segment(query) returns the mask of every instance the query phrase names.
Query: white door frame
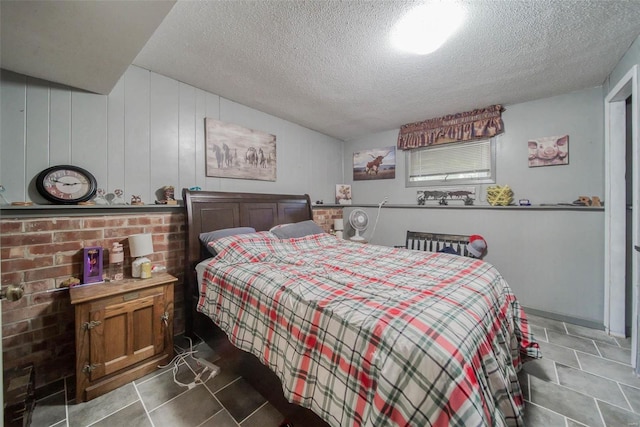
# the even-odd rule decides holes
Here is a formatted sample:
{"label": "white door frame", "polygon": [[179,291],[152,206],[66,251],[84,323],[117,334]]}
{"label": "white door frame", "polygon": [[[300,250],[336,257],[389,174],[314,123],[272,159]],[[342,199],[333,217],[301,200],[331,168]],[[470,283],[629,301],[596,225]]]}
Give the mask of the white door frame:
{"label": "white door frame", "polygon": [[[638,66],[634,65],[607,95],[605,99],[605,263],[604,327],[610,335],[625,337],[625,300],[626,216],[625,154],[626,144],[626,99],[632,95],[632,153],[633,159],[632,181],[633,189],[632,212],[632,245],[640,245],[639,230],[640,200],[639,171],[640,167],[638,133]],[[638,266],[640,259],[640,253],[634,250],[632,262],[633,303],[632,328],[632,365],[636,368],[638,340],[638,308],[637,300]]]}

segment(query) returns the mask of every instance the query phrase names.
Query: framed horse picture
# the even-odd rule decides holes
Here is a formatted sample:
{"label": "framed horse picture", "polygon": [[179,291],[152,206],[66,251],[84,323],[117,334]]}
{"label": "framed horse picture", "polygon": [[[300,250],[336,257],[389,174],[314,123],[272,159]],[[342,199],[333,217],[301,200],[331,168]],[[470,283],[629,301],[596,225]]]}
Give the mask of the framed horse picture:
{"label": "framed horse picture", "polygon": [[206,177],[215,177],[272,181],[276,181],[277,172],[276,151],[276,136],[260,131],[245,128],[239,125],[224,122],[210,118],[205,118],[206,170]]}

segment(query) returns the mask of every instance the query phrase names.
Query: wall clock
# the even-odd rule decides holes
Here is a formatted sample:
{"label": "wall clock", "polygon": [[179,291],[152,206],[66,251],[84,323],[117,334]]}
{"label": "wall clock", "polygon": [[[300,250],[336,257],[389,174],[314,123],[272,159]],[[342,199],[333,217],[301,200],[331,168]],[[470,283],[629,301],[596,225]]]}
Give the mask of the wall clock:
{"label": "wall clock", "polygon": [[72,204],[89,200],[95,195],[97,188],[97,183],[95,178],[91,173],[86,170],[76,166],[66,165],[61,165],[48,168],[39,173],[36,179],[36,187],[39,193],[46,199],[54,203],[63,204]]}

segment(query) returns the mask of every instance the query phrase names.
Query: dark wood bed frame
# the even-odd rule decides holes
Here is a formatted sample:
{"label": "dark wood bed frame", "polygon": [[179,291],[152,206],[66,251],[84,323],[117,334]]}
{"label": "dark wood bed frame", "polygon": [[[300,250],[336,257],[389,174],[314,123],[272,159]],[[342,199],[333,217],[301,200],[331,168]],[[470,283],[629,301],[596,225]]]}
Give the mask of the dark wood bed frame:
{"label": "dark wood bed frame", "polygon": [[[185,334],[192,338],[227,337],[207,316],[195,311],[199,293],[195,266],[201,261],[211,256],[199,240],[200,233],[235,227],[252,227],[259,231],[268,230],[275,225],[313,219],[310,199],[308,195],[292,195],[198,191],[183,189],[183,198],[187,216],[187,225],[185,247],[184,301],[185,313]],[[234,347],[225,339],[224,348],[227,356],[241,358],[242,376],[286,417],[287,422],[291,425],[311,427],[328,425],[310,410],[288,403],[283,395],[281,383],[275,374],[260,362],[256,357]]]}

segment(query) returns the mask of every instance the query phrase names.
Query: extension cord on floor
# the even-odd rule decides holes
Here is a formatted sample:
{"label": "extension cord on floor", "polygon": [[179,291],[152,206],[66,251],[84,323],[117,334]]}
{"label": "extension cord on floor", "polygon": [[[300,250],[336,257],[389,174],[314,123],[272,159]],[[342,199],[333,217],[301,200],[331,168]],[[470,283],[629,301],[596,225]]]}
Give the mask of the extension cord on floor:
{"label": "extension cord on floor", "polygon": [[195,357],[194,358],[199,365],[204,367],[210,370],[212,374],[213,375],[214,375],[220,372],[220,367],[219,367],[213,363],[203,358]]}

